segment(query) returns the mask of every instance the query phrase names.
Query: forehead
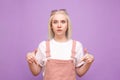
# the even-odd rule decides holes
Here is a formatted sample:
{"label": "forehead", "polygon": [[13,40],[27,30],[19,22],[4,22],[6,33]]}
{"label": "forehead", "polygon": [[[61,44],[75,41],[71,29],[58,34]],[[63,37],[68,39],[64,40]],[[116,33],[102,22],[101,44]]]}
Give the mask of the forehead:
{"label": "forehead", "polygon": [[67,20],[66,16],[63,14],[62,14],[58,13],[60,14],[55,14],[53,18],[53,20]]}

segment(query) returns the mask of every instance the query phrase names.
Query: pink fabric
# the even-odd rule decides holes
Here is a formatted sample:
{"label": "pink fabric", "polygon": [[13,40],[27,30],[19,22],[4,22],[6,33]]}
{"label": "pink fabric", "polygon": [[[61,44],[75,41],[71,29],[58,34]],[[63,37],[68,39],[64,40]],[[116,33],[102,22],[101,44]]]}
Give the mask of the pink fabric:
{"label": "pink fabric", "polygon": [[[62,60],[52,59],[48,59],[46,63],[45,70],[44,80],[76,80],[75,65],[73,60]],[[46,43],[47,52],[46,50],[47,54],[46,52],[46,57],[50,57],[50,49],[49,45],[50,47],[49,42],[48,40]],[[73,41],[72,52],[71,57],[73,58],[75,55],[75,44],[76,46],[75,41]]]}

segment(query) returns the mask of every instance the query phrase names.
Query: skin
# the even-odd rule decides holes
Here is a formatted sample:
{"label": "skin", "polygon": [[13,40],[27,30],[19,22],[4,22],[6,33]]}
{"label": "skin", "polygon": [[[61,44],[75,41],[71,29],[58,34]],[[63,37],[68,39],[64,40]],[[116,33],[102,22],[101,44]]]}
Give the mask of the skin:
{"label": "skin", "polygon": [[66,35],[65,35],[68,27],[67,26],[67,21],[66,17],[62,14],[56,14],[53,19],[52,21],[52,25],[51,29],[52,29],[55,35],[54,38],[56,41],[62,42],[67,41]]}
{"label": "skin", "polygon": [[[63,42],[67,41],[66,32],[68,27],[66,26],[68,25],[66,17],[62,14],[55,14],[55,16],[53,18],[52,23],[52,27],[51,28],[54,33],[55,34],[54,39],[59,42]],[[85,55],[81,58],[81,61],[83,61],[86,63],[81,66],[76,68],[76,72],[80,77],[84,75],[89,69],[91,65],[94,60],[94,59],[93,55],[89,54],[86,48],[84,50]],[[33,52],[29,52],[26,57],[27,59],[28,64],[31,71],[33,75],[37,76],[41,71],[42,68],[39,64],[38,66],[38,62],[35,57],[37,51],[38,53],[39,51],[39,49],[35,50]]]}
{"label": "skin", "polygon": [[38,50],[35,50],[32,52],[27,53],[27,54],[26,58],[29,66],[29,68],[33,75],[36,76],[40,73],[42,68],[38,63],[38,62],[35,57],[36,53],[39,52],[39,48]]}
{"label": "skin", "polygon": [[94,60],[94,56],[88,53],[88,51],[85,47],[84,49],[84,51],[85,55],[81,58],[82,59],[80,60],[85,62],[85,64],[81,66],[76,68],[76,73],[79,74],[77,75],[81,77],[82,76],[88,71],[90,67]]}

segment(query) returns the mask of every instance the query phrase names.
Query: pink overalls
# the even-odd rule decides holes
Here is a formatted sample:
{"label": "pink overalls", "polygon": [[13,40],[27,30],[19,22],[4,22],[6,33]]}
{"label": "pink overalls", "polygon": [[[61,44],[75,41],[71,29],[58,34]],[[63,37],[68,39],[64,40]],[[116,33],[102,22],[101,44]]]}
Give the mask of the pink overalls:
{"label": "pink overalls", "polygon": [[[75,65],[74,61],[75,53],[75,49],[76,43],[77,42],[73,41],[72,48],[72,52],[71,57],[74,59],[70,60],[64,60],[50,59],[47,60],[45,68],[44,80],[76,80]],[[50,57],[50,44],[48,40],[46,43],[46,56],[47,58]]]}

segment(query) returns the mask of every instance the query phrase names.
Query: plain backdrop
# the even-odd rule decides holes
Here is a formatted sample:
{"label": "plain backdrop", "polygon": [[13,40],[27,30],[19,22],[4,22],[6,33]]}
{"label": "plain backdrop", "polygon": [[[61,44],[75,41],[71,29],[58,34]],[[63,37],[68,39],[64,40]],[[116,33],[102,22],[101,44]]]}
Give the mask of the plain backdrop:
{"label": "plain backdrop", "polygon": [[72,38],[79,41],[84,45],[82,46],[88,48],[89,52],[94,55],[95,59],[95,60],[88,72],[81,78],[77,77],[77,80],[119,80],[120,78],[120,34],[120,0],[0,0],[0,80],[42,80],[42,74],[36,77],[33,76],[30,71],[28,67],[28,65],[26,61],[26,53],[32,51],[37,48],[40,42],[48,39],[48,21],[50,14],[51,10],[58,9],[67,9],[68,12],[72,23]]}

